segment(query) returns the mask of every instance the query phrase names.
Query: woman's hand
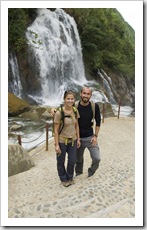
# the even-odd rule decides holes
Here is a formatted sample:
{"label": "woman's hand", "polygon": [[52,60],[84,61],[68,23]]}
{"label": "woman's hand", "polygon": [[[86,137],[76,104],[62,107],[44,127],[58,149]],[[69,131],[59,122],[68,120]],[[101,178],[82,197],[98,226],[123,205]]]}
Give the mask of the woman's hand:
{"label": "woman's hand", "polygon": [[77,147],[78,149],[81,145],[80,139],[77,139]]}
{"label": "woman's hand", "polygon": [[56,144],[55,149],[56,152],[58,156],[59,155],[61,154],[61,150],[58,144],[57,146]]}

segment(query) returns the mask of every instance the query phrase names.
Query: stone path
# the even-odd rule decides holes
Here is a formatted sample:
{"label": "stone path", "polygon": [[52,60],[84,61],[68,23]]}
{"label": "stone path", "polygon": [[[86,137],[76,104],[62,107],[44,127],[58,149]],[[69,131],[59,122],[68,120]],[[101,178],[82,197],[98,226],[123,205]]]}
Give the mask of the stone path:
{"label": "stone path", "polygon": [[91,163],[90,155],[87,149],[85,153],[84,173],[81,175],[75,178],[75,184],[65,188],[60,182],[57,173],[53,141],[50,142],[48,151],[45,151],[45,146],[43,145],[29,152],[35,163],[35,166],[29,170],[25,172],[9,177],[8,182],[8,192],[9,200],[8,205],[9,209],[8,214],[9,218],[135,218],[135,136],[135,123],[134,118],[120,118],[119,120],[116,118],[107,118],[103,124],[102,124],[98,140],[101,153],[101,161],[100,166],[96,173],[91,177],[87,179],[87,170]]}

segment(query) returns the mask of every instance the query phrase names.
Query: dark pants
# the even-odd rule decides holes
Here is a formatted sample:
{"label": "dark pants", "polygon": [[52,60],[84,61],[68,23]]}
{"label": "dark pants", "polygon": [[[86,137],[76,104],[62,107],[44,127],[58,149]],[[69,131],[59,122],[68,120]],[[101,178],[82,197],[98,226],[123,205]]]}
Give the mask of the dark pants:
{"label": "dark pants", "polygon": [[[57,168],[59,177],[61,181],[66,181],[71,180],[73,179],[75,163],[76,163],[76,157],[77,145],[77,141],[74,141],[74,145],[72,147],[72,143],[68,143],[66,146],[64,143],[59,143],[60,148],[61,150],[61,154],[59,155],[57,155]],[[65,163],[66,153],[68,154],[67,163],[67,168],[65,168]]]}
{"label": "dark pants", "polygon": [[92,145],[91,140],[92,137],[87,137],[85,138],[81,138],[81,144],[80,148],[77,149],[77,160],[75,170],[76,174],[80,174],[83,173],[83,169],[84,159],[83,157],[85,148],[89,148],[87,149],[89,150],[92,161],[91,165],[88,169],[88,174],[91,175],[89,174],[93,175],[98,168],[99,167],[99,163],[101,159],[100,158],[100,153],[98,145]]}

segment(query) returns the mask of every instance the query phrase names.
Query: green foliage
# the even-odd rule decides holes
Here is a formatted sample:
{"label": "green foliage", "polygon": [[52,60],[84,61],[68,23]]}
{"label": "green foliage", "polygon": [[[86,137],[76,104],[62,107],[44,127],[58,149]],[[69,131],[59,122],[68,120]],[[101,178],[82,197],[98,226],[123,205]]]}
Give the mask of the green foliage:
{"label": "green foliage", "polygon": [[26,47],[26,41],[25,32],[27,27],[30,22],[31,24],[31,20],[33,20],[35,16],[36,9],[18,8],[9,8],[8,11],[8,40],[9,50],[14,51],[18,53],[24,51]]}
{"label": "green foliage", "polygon": [[14,50],[14,49],[18,52],[25,43],[24,33],[26,25],[26,17],[24,13],[23,9],[19,8],[18,9],[14,9],[10,8],[8,12],[8,24],[9,42],[9,49]]}
{"label": "green foliage", "polygon": [[95,71],[99,68],[107,67],[121,74],[126,77],[134,78],[135,74],[135,35],[134,31],[124,20],[119,12],[114,8],[88,8],[84,9],[80,8],[80,9],[75,8],[73,9],[63,9],[72,16],[73,16],[76,21],[81,40],[82,48],[83,52],[84,62],[87,66],[87,68]]}
{"label": "green foliage", "polygon": [[[34,40],[31,41],[36,45],[36,44],[39,45],[43,44],[39,37],[39,36],[36,32],[29,30],[27,31],[32,34],[33,36],[34,34]],[[37,48],[37,47],[36,46],[36,48]]]}

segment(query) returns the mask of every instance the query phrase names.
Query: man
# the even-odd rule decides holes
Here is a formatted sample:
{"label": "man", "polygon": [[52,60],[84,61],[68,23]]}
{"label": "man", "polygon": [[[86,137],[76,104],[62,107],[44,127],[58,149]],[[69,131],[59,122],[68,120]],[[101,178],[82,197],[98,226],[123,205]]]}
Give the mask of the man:
{"label": "man", "polygon": [[79,125],[80,135],[81,145],[77,150],[77,160],[75,169],[76,175],[77,176],[83,173],[83,165],[84,161],[83,156],[85,148],[88,148],[92,161],[91,165],[88,169],[88,177],[92,176],[95,173],[99,166],[100,158],[100,154],[99,147],[97,141],[98,134],[100,129],[101,119],[100,110],[98,104],[95,103],[95,127],[93,130],[93,125],[94,125],[92,121],[93,117],[92,104],[93,103],[89,101],[92,95],[92,91],[89,87],[85,86],[84,86],[81,91],[80,95],[81,99],[77,107],[80,115],[80,118],[78,119]]}

